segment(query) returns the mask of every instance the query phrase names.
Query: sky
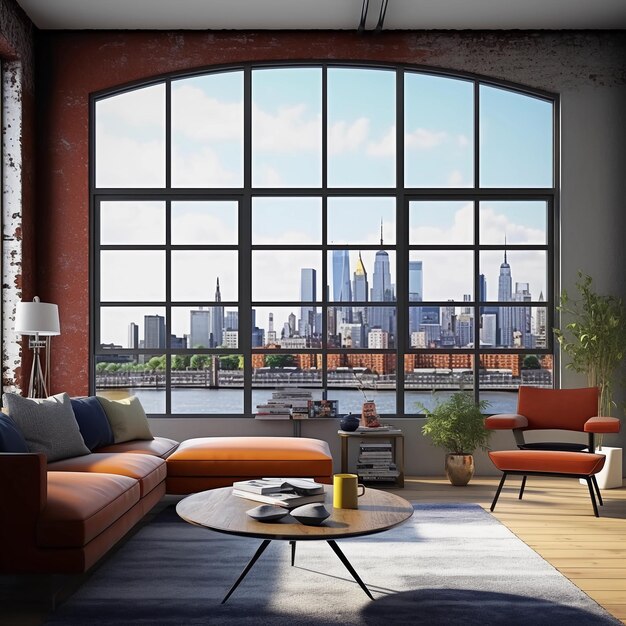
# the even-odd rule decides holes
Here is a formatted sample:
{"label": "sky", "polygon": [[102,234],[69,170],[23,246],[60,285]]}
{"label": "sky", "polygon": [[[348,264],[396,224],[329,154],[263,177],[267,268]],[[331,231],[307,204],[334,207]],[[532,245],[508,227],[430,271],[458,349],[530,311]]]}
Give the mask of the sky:
{"label": "sky", "polygon": [[[390,189],[389,197],[328,197],[327,242],[322,241],[322,201],[320,197],[255,197],[252,202],[252,244],[349,245],[352,274],[360,246],[379,244],[382,219],[384,244],[392,245],[406,235],[411,246],[441,245],[504,244],[546,244],[546,202],[484,201],[477,207],[466,201],[410,200],[408,233],[398,233],[395,222],[396,144],[395,71],[332,67],[328,71],[328,188],[338,190],[348,187]],[[322,74],[320,68],[255,69],[252,82],[252,179],[254,188],[322,188]],[[198,188],[241,187],[243,183],[243,75],[239,70],[173,81],[172,88],[172,186]],[[472,81],[413,73],[405,74],[404,177],[407,187],[473,188],[474,98]],[[480,86],[480,184],[485,187],[548,187],[552,185],[552,105],[545,101],[490,86]],[[165,187],[165,87],[159,84],[104,99],[96,104],[96,182],[98,187]],[[173,251],[171,263],[173,301],[213,300],[218,276],[223,300],[237,301],[238,238],[238,208],[236,200],[172,202],[171,244],[232,246],[230,250]],[[101,301],[145,301],[165,299],[166,253],[158,250],[101,251]],[[322,252],[313,250],[281,251],[253,250],[252,300],[299,300],[301,267],[317,268],[317,295],[321,297]],[[101,204],[101,243],[115,245],[163,245],[165,241],[165,202],[106,201]],[[424,261],[424,299],[459,300],[473,289],[473,255],[466,251],[416,250],[410,251],[410,259]],[[546,293],[546,252],[508,250],[514,282],[529,282],[533,300]],[[126,344],[128,321],[143,322],[128,311],[109,311],[103,318],[103,341]],[[487,276],[488,299],[497,298],[497,277],[504,249],[480,253],[479,270]],[[174,333],[181,335],[188,330],[188,310],[178,309],[173,320]],[[375,250],[362,250],[362,257],[371,282]],[[474,233],[474,209],[479,211],[479,233]],[[396,273],[395,254],[390,250],[391,272]]]}

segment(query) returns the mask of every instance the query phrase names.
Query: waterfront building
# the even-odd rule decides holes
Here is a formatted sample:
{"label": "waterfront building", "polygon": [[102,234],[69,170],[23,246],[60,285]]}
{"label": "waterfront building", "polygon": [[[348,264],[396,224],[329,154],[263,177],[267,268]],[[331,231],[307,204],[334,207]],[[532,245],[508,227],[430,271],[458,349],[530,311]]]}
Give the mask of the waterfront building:
{"label": "waterfront building", "polygon": [[[421,302],[423,299],[423,261],[409,261],[409,302]],[[410,306],[409,313],[409,334],[418,331],[421,318],[421,309],[417,306]]]}
{"label": "waterfront building", "polygon": [[[547,310],[543,307],[535,308],[535,313],[534,346],[538,348],[547,348],[547,337],[546,333],[547,329]],[[539,302],[545,302],[543,292],[540,292],[539,298]]]}
{"label": "waterfront building", "polygon": [[415,331],[410,334],[410,348],[427,348],[426,339],[426,333],[422,331]]}
{"label": "waterfront building", "polygon": [[268,316],[268,322],[267,343],[276,343],[276,333],[274,329],[274,321],[272,312],[270,312]]}
{"label": "waterfront building", "polygon": [[187,349],[186,338],[184,337],[178,337],[172,333],[170,336],[170,347],[173,349]]}
{"label": "waterfront building", "polygon": [[368,343],[367,347],[370,349],[385,349],[389,348],[389,333],[379,328],[374,328],[369,331],[368,336]]}
{"label": "waterfront building", "polygon": [[[531,308],[527,306],[519,306],[512,309],[512,317],[513,331],[519,333],[519,344],[513,344],[517,347],[532,348],[532,323]],[[516,287],[512,299],[516,302],[530,302],[532,298],[529,289],[529,283],[516,283]]]}
{"label": "waterfront building", "polygon": [[139,326],[134,322],[129,323],[128,336],[128,348],[133,349],[137,349],[139,346]]}
{"label": "waterfront building", "polygon": [[[351,302],[353,299],[350,278],[350,262],[348,250],[332,250],[332,280],[333,290],[332,297],[334,302]],[[339,314],[338,321],[351,322],[351,309],[337,308]]]}
{"label": "waterfront building", "polygon": [[225,315],[225,330],[238,330],[238,311],[227,311]]}
{"label": "waterfront building", "polygon": [[496,347],[497,325],[497,316],[492,313],[486,313],[481,316],[480,339],[481,346],[489,347]]}
{"label": "waterfront building", "polygon": [[232,349],[238,349],[238,330],[232,330],[228,329],[224,331],[224,347]]}
{"label": "waterfront building", "polygon": [[361,324],[355,323],[347,323],[346,322],[339,324],[338,333],[341,339],[340,347],[349,348],[364,348],[365,346],[364,328]]}
{"label": "waterfront building", "polygon": [[[355,302],[367,302],[369,291],[367,273],[361,257],[360,251],[353,279],[353,293]],[[358,306],[353,308],[353,321],[364,325],[368,323],[367,307],[363,306]]]}

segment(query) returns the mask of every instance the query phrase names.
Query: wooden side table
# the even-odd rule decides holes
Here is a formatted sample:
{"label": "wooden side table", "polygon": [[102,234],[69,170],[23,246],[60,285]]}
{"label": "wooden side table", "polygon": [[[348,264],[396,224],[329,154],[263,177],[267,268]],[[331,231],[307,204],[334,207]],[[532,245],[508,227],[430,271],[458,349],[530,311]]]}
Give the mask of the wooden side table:
{"label": "wooden side table", "polygon": [[399,473],[398,477],[388,481],[380,481],[382,480],[370,481],[365,480],[362,482],[373,482],[379,487],[383,488],[387,485],[399,488],[404,488],[404,435],[401,430],[381,431],[376,431],[376,429],[372,429],[373,433],[369,431],[365,432],[361,431],[349,432],[339,430],[338,434],[341,440],[341,472],[346,473],[350,470],[348,469],[349,451],[349,442],[352,440],[362,441],[388,439],[392,441],[392,458],[396,466]]}

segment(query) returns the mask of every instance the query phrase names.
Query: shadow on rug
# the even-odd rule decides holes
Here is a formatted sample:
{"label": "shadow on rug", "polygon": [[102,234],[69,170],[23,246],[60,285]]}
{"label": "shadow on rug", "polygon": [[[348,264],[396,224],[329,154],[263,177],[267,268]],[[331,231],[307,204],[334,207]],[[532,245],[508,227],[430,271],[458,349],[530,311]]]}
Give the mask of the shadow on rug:
{"label": "shadow on rug", "polygon": [[172,506],[161,513],[108,559],[66,603],[45,623],[51,626],[142,624],[153,626],[217,624],[257,625],[340,624],[464,624],[597,625],[621,624],[478,505],[451,504],[416,504],[414,515],[408,522],[382,534],[340,541],[341,548],[377,600],[370,601],[325,542],[299,542],[295,568],[289,565],[289,543],[273,541],[225,606],[219,603],[259,545],[259,540],[232,537],[196,527],[179,520]]}

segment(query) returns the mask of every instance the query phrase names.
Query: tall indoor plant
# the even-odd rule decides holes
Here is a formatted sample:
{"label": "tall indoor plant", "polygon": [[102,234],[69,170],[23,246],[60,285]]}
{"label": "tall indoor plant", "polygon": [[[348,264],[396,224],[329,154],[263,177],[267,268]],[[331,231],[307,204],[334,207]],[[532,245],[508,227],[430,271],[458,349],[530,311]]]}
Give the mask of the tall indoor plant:
{"label": "tall indoor plant", "polygon": [[422,429],[423,434],[428,435],[436,446],[445,448],[448,452],[445,463],[446,473],[451,483],[456,486],[466,485],[472,478],[474,471],[473,454],[477,447],[486,450],[491,432],[485,429],[483,413],[489,404],[485,399],[477,403],[470,392],[458,391],[443,402],[437,402],[436,406],[431,410],[423,405],[420,405],[426,416],[426,421]]}
{"label": "tall indoor plant", "polygon": [[598,409],[599,415],[610,416],[615,405],[613,398],[614,385],[626,351],[626,308],[621,298],[611,295],[601,295],[595,291],[591,277],[579,271],[576,286],[578,293],[578,299],[571,299],[565,289],[561,293],[560,304],[557,308],[566,322],[561,329],[555,328],[554,333],[564,353],[568,355],[570,360],[566,367],[572,370],[586,375],[588,385],[598,387],[600,392]]}

